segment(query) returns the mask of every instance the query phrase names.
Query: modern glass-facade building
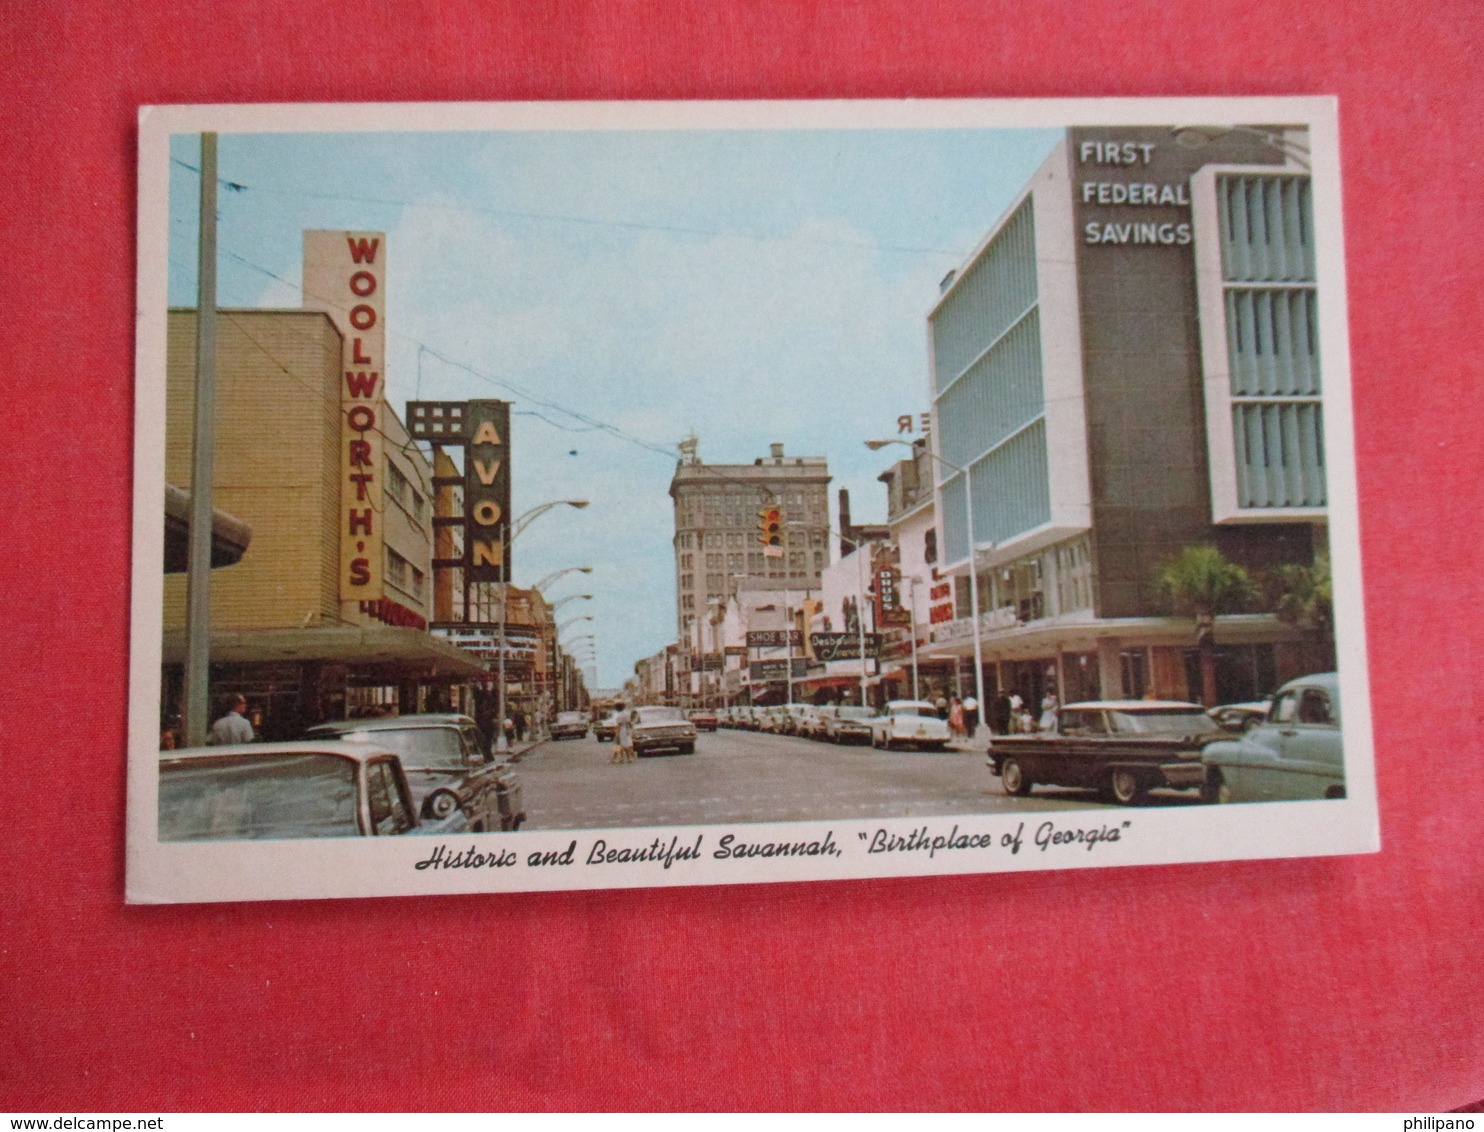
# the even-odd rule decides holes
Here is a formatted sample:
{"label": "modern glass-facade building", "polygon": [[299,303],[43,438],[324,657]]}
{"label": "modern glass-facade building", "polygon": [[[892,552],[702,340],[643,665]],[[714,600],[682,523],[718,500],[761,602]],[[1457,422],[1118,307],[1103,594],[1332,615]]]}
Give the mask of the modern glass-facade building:
{"label": "modern glass-facade building", "polygon": [[[1213,544],[1259,579],[1281,564],[1308,564],[1324,545],[1325,485],[1312,214],[1305,134],[1280,127],[1188,128],[1072,128],[964,266],[944,280],[941,299],[928,316],[942,572],[956,576],[951,609],[935,609],[934,652],[962,658],[973,652],[968,577],[977,579],[987,687],[1011,688],[1032,699],[1143,696],[1193,699],[1191,621],[1172,616],[1158,582],[1160,566],[1190,545]],[[1300,633],[1269,614],[1253,612],[1221,618],[1222,691],[1235,697],[1268,692],[1279,678],[1313,668],[1313,652]]]}

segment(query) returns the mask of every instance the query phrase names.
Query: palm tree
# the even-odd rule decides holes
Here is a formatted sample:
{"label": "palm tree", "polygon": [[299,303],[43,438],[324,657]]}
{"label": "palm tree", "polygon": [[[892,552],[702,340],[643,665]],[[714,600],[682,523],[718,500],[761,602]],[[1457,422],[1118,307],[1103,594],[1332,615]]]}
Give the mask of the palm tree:
{"label": "palm tree", "polygon": [[1202,683],[1202,702],[1210,708],[1216,702],[1216,661],[1214,631],[1216,616],[1244,608],[1254,597],[1254,586],[1246,569],[1230,561],[1213,545],[1187,546],[1178,556],[1164,562],[1159,571],[1159,586],[1170,598],[1177,613],[1195,617]]}
{"label": "palm tree", "polygon": [[1276,568],[1271,575],[1272,588],[1275,592],[1275,614],[1286,623],[1312,629],[1317,634],[1325,670],[1334,669],[1334,634],[1332,582],[1329,556],[1325,551],[1316,554],[1312,565],[1286,565]]}

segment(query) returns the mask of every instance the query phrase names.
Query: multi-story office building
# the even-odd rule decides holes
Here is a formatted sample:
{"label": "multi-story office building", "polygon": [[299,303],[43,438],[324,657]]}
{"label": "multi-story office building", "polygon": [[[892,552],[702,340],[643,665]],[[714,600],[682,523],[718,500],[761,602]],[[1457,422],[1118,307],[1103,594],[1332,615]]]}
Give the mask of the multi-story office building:
{"label": "multi-story office building", "polygon": [[[677,640],[687,652],[706,647],[698,629],[737,592],[737,578],[746,577],[782,590],[815,590],[830,557],[828,499],[829,473],[825,457],[786,457],[783,444],[772,444],[770,455],[746,465],[708,465],[700,462],[694,441],[687,443],[669,489],[674,502]],[[781,512],[781,554],[769,556],[759,539],[759,512],[774,506]]]}
{"label": "multi-story office building", "polygon": [[[1314,250],[1306,133],[1277,126],[1206,129],[1134,128],[1071,129],[966,264],[947,278],[929,322],[940,570],[956,575],[953,595],[936,591],[933,654],[972,656],[970,565],[977,580],[987,688],[1008,688],[1035,702],[1048,690],[1068,699],[1094,695],[1199,697],[1191,619],[1175,617],[1159,584],[1160,567],[1190,545],[1212,544],[1260,580],[1282,563],[1309,564],[1325,546],[1326,505]],[[1269,613],[1250,611],[1218,619],[1220,698],[1248,698],[1317,663],[1313,642]]]}

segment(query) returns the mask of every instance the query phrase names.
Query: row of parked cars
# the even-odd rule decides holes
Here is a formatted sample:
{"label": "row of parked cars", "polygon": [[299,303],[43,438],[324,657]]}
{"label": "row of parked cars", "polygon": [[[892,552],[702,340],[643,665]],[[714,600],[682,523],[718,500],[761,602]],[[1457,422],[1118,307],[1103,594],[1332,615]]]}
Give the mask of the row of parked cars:
{"label": "row of parked cars", "polygon": [[1038,784],[1098,789],[1122,805],[1140,804],[1155,789],[1199,790],[1203,800],[1212,803],[1344,798],[1345,784],[1338,681],[1334,673],[1307,676],[1285,684],[1268,703],[1207,711],[1195,704],[1157,701],[1113,701],[1070,704],[1057,711],[1054,727],[1031,735],[995,737],[988,758],[989,768],[1010,795],[1026,795]]}
{"label": "row of parked cars", "polygon": [[309,729],[302,741],[246,744],[162,751],[159,766],[159,836],[162,841],[266,839],[510,831],[525,820],[520,781],[508,763],[497,758],[471,717],[451,714],[422,714],[326,723]]}
{"label": "row of parked cars", "polygon": [[793,703],[769,706],[743,705],[717,710],[719,726],[805,738],[840,744],[865,744],[884,749],[903,747],[926,750],[944,750],[951,738],[947,723],[940,718],[934,705],[925,701],[902,700],[889,702],[881,708],[846,705],[814,705]]}

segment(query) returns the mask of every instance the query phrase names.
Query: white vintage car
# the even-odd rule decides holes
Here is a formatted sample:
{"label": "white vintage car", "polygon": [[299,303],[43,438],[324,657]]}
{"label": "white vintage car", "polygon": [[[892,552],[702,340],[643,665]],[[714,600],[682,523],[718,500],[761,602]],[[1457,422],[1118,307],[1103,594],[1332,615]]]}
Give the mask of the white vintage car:
{"label": "white vintage car", "polygon": [[950,734],[947,722],[939,718],[935,705],[924,701],[903,701],[890,701],[870,722],[872,747],[890,750],[897,746],[909,746],[919,749],[944,750],[949,742]]}

